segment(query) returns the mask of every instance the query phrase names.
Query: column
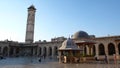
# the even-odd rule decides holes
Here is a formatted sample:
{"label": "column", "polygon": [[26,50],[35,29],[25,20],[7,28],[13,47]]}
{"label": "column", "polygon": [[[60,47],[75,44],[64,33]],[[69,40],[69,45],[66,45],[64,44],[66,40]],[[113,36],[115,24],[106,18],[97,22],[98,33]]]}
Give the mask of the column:
{"label": "column", "polygon": [[46,57],[50,56],[49,55],[49,49],[50,48],[46,47],[47,52]]}
{"label": "column", "polygon": [[93,55],[93,45],[91,48],[91,55]]}
{"label": "column", "polygon": [[16,56],[16,49],[15,47],[13,52],[14,56]]}
{"label": "column", "polygon": [[90,55],[90,50],[89,52],[90,48],[89,50],[89,45],[84,46],[86,47],[86,55]]}
{"label": "column", "polygon": [[52,55],[53,59],[55,55],[55,50],[53,46],[52,48]]}
{"label": "column", "polygon": [[62,62],[61,51],[58,51],[59,59],[59,63],[61,63]]}
{"label": "column", "polygon": [[98,44],[95,44],[96,56],[99,56],[99,53]]}
{"label": "column", "polygon": [[38,57],[40,52],[38,51],[40,51],[40,47],[38,47],[37,50],[37,55]]}
{"label": "column", "polygon": [[109,59],[108,50],[108,44],[106,43],[104,44],[105,50],[105,55],[106,53],[108,63],[109,63]]}

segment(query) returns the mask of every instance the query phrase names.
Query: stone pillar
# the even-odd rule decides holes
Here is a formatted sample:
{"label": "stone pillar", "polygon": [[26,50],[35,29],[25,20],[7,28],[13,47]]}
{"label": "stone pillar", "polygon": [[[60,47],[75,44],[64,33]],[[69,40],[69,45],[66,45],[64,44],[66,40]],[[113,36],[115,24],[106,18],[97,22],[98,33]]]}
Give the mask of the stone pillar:
{"label": "stone pillar", "polygon": [[89,55],[90,55],[89,46],[89,45],[84,46],[86,47],[86,54]]}
{"label": "stone pillar", "polygon": [[39,56],[40,47],[38,47],[37,50],[37,56]]}
{"label": "stone pillar", "polygon": [[115,44],[116,42],[115,46],[116,56],[117,62],[118,64],[119,56],[119,51],[118,46],[119,44],[116,40]]}
{"label": "stone pillar", "polygon": [[3,55],[3,48],[5,47],[1,47],[1,52]]}
{"label": "stone pillar", "polygon": [[55,55],[55,50],[53,46],[52,48],[52,57],[56,56]]}
{"label": "stone pillar", "polygon": [[108,62],[109,64],[109,59],[108,48],[108,44],[106,42],[104,45],[105,49],[105,53],[107,57]]}
{"label": "stone pillar", "polygon": [[46,47],[47,52],[46,57],[50,56],[49,55],[49,47]]}
{"label": "stone pillar", "polygon": [[41,47],[41,52],[42,50],[41,54],[43,57],[44,54],[44,50],[43,49],[45,48]]}
{"label": "stone pillar", "polygon": [[91,46],[91,55],[93,55],[93,46]]}
{"label": "stone pillar", "polygon": [[96,54],[94,55],[99,56],[99,53],[98,44],[95,44],[95,46]]}
{"label": "stone pillar", "polygon": [[108,44],[104,44],[105,49],[105,53],[108,57]]}
{"label": "stone pillar", "polygon": [[62,61],[61,55],[61,51],[58,51],[59,58],[58,56],[59,60],[59,63],[63,62]]}
{"label": "stone pillar", "polygon": [[83,56],[85,56],[85,50],[84,52],[85,45],[83,45]]}
{"label": "stone pillar", "polygon": [[119,55],[118,44],[120,44],[116,42],[115,47],[116,55]]}

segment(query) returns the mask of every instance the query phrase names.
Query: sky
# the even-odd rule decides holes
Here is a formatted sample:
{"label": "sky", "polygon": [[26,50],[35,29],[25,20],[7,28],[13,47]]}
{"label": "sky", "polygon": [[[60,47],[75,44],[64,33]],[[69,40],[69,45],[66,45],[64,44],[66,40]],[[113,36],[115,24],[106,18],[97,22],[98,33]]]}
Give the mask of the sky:
{"label": "sky", "polygon": [[32,5],[34,5],[37,10],[36,9],[35,22],[34,41],[43,40],[51,41],[51,38],[59,37],[63,36],[67,38],[72,35],[76,32],[81,30],[86,32],[90,35],[94,35],[97,37],[111,36],[120,35],[120,0],[0,0],[0,40],[6,40],[6,39],[15,41],[24,42],[25,40],[26,29],[27,17],[28,11],[27,13],[27,8]]}

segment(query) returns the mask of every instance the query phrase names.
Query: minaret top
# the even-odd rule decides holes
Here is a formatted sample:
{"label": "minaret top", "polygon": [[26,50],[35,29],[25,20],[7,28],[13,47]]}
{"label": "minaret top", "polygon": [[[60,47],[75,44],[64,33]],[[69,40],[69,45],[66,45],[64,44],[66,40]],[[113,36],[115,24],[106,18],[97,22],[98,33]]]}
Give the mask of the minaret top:
{"label": "minaret top", "polygon": [[33,6],[35,5],[30,5],[32,6],[28,7],[28,10],[35,10],[37,9]]}

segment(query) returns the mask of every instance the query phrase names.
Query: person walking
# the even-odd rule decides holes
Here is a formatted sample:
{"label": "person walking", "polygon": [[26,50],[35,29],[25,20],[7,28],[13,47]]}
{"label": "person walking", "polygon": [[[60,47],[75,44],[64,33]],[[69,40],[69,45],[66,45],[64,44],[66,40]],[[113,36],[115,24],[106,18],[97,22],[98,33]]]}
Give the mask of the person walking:
{"label": "person walking", "polygon": [[116,54],[113,54],[114,60],[114,64],[116,64],[117,63]]}
{"label": "person walking", "polygon": [[41,55],[38,60],[40,63],[41,61]]}
{"label": "person walking", "polygon": [[41,62],[41,58],[39,58],[39,62]]}
{"label": "person walking", "polygon": [[108,61],[106,53],[105,55],[105,59],[104,59],[106,64],[108,64]]}
{"label": "person walking", "polygon": [[97,56],[95,56],[95,60],[98,61],[99,61]]}

